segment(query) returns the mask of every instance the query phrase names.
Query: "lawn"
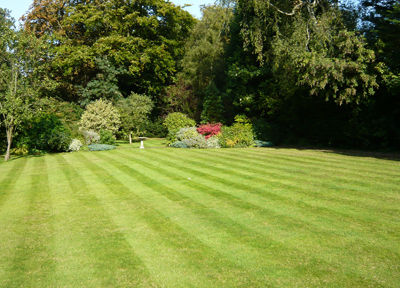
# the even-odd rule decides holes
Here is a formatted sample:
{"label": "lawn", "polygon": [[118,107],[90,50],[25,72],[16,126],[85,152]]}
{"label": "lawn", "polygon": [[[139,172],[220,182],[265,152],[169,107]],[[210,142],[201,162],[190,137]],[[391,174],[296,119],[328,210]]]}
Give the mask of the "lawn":
{"label": "lawn", "polygon": [[326,151],[267,148],[204,150],[162,149],[161,140],[145,142],[146,147],[151,149],[139,150],[138,146],[120,145],[117,150],[102,152],[83,152],[19,158],[6,163],[0,162],[0,287],[400,287],[400,161],[358,156],[343,155]]}

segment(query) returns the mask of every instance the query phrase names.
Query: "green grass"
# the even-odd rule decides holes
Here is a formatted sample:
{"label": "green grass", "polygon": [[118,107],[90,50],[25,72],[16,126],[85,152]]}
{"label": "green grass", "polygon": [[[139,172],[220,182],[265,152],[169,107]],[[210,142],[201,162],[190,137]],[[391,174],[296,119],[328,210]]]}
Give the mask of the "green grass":
{"label": "green grass", "polygon": [[102,152],[80,152],[21,158],[0,164],[0,287],[400,287],[400,162],[369,157],[346,156],[323,151],[267,148],[204,150],[158,149],[163,146],[162,140],[150,140],[144,144],[148,149],[140,150],[137,143],[132,146],[120,144],[117,150]]}

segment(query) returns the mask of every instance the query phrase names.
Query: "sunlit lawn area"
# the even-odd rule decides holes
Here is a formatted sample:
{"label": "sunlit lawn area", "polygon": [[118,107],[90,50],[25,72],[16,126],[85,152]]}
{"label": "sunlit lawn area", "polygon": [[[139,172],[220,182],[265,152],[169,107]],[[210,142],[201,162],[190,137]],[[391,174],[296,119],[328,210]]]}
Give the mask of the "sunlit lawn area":
{"label": "sunlit lawn area", "polygon": [[266,148],[203,150],[175,149],[163,148],[163,140],[151,140],[144,143],[147,149],[139,150],[137,142],[132,146],[123,143],[114,151],[68,153],[15,159],[6,163],[0,162],[0,287],[399,287],[400,279],[400,161],[343,155],[326,151]]}

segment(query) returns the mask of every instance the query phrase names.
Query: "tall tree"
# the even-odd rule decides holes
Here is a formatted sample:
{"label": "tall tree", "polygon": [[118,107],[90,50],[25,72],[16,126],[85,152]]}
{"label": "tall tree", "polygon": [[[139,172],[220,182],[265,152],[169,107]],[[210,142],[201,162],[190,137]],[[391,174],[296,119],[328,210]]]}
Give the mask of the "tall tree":
{"label": "tall tree", "polygon": [[38,66],[43,58],[41,55],[43,43],[32,35],[23,31],[15,31],[13,26],[13,20],[11,19],[7,10],[0,9],[0,68],[0,116],[1,122],[6,129],[7,143],[7,148],[5,156],[6,162],[10,157],[10,152],[14,136],[23,120],[32,115],[34,100],[40,87],[40,80],[37,73]]}
{"label": "tall tree", "polygon": [[375,50],[379,64],[379,79],[380,88],[373,102],[368,107],[367,123],[372,122],[368,129],[371,134],[379,136],[381,142],[386,143],[387,146],[393,146],[400,147],[400,131],[397,126],[400,121],[400,55],[398,52],[400,45],[400,5],[399,1],[391,0],[363,0],[361,3],[363,14],[363,29],[371,47]]}
{"label": "tall tree", "polygon": [[121,68],[123,72],[117,76],[119,90],[125,96],[129,95],[132,91],[149,95],[157,99],[162,89],[173,82],[183,50],[183,45],[195,21],[193,17],[187,12],[168,1],[160,0],[140,0],[128,1],[112,0],[108,1],[96,0],[75,1],[57,0],[38,1],[34,2],[30,11],[25,18],[25,27],[39,36],[48,35],[52,37],[51,43],[53,43],[52,56],[49,67],[49,72],[59,84],[56,90],[52,92],[67,100],[75,101],[84,104],[88,102],[86,88],[90,89],[101,68],[97,60],[106,58],[110,66]]}
{"label": "tall tree", "polygon": [[357,102],[373,93],[376,83],[374,75],[370,73],[369,66],[374,60],[374,52],[366,48],[363,40],[354,33],[346,29],[341,18],[340,12],[335,5],[323,0],[305,1],[299,0],[278,2],[257,0],[255,1],[239,1],[238,10],[240,17],[241,34],[245,49],[256,56],[260,67],[267,66],[277,85],[276,93],[290,95],[297,89],[307,89],[313,95],[333,100],[339,104]]}
{"label": "tall tree", "polygon": [[[224,7],[220,5],[211,5],[202,8],[202,18],[195,26],[185,46],[185,54],[182,61],[182,72],[179,76],[190,89],[200,108],[206,112],[194,115],[197,119],[201,117],[204,122],[211,121],[220,121],[223,114],[222,107],[222,96],[219,90],[224,82],[224,65],[225,67],[224,55],[225,47],[229,40],[229,27],[231,19],[233,15],[233,9],[229,7]],[[180,111],[187,113],[189,111]]]}

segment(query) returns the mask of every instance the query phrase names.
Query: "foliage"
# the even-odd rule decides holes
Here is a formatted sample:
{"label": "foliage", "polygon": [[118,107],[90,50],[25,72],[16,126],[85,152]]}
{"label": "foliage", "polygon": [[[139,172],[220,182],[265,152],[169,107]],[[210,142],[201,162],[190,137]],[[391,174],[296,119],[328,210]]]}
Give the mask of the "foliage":
{"label": "foliage", "polygon": [[116,149],[116,146],[104,144],[90,144],[92,145],[88,145],[89,152],[90,151],[104,151]]}
{"label": "foliage", "polygon": [[228,41],[229,23],[233,14],[232,9],[216,5],[206,6],[202,8],[202,19],[194,27],[186,44],[184,57],[182,61],[182,72],[181,77],[186,85],[192,88],[187,92],[195,94],[189,98],[197,99],[192,102],[198,104],[204,107],[201,116],[202,121],[206,122],[215,121],[221,121],[222,113],[223,109],[221,96],[218,84],[223,83],[225,61],[224,60],[224,47]]}
{"label": "foliage", "polygon": [[[178,142],[182,142],[188,148],[207,148],[207,145],[206,140],[204,136],[198,133],[196,127],[189,127],[187,128],[182,128],[178,131],[176,135],[176,140],[177,138]],[[175,144],[178,145],[182,145],[180,144]]]}
{"label": "foliage", "polygon": [[161,118],[155,119],[157,120],[147,122],[146,127],[146,135],[151,138],[164,138],[168,135],[168,131],[166,127],[163,124],[163,119]]}
{"label": "foliage", "polygon": [[102,58],[94,58],[94,65],[97,69],[96,68],[95,76],[87,83],[85,87],[78,86],[78,92],[80,95],[80,105],[85,106],[91,102],[101,98],[102,99],[106,99],[110,101],[115,101],[122,98],[122,94],[119,89],[117,76],[122,73],[121,69],[115,68],[113,64],[106,57]]}
{"label": "foliage", "polygon": [[11,150],[10,154],[18,156],[25,156],[29,154],[29,147],[25,144],[18,146],[12,149]]}
{"label": "foliage", "polygon": [[99,143],[102,144],[115,145],[116,141],[116,139],[112,132],[107,130],[101,130],[100,133],[100,139]]}
{"label": "foliage", "polygon": [[163,123],[164,125],[168,130],[168,138],[171,142],[175,142],[176,138],[176,133],[182,128],[192,127],[196,125],[195,121],[187,117],[185,114],[177,112],[173,112],[175,113],[170,113],[165,119]]}
{"label": "foliage", "polygon": [[[34,0],[30,10],[25,17],[25,29],[34,32],[39,37],[49,37],[53,45],[49,51],[51,55],[47,66],[48,72],[58,84],[52,92],[66,100],[84,103],[100,97],[113,98],[120,93],[127,96],[131,91],[157,97],[164,87],[171,84],[178,69],[178,63],[183,53],[183,45],[195,21],[191,15],[180,7],[173,4],[169,1],[159,0],[146,0],[124,1],[117,0],[99,1]],[[95,93],[104,89],[105,95]],[[104,61],[109,67],[103,65],[98,61]]]}
{"label": "foliage", "polygon": [[118,101],[116,106],[121,116],[121,128],[124,133],[129,134],[133,132],[135,136],[144,136],[146,129],[146,125],[149,121],[149,116],[154,106],[154,104],[148,96],[133,93],[127,98],[125,98]]}
{"label": "foliage", "polygon": [[206,124],[200,125],[197,129],[197,130],[200,134],[204,135],[206,139],[210,139],[209,138],[219,134],[221,131],[222,124],[221,123],[217,123],[213,124],[209,123],[210,124]]}
{"label": "foliage", "polygon": [[88,105],[79,122],[79,126],[81,130],[92,130],[98,133],[102,130],[108,130],[115,134],[118,130],[121,124],[120,117],[117,109],[109,102],[105,100],[101,99]]}
{"label": "foliage", "polygon": [[49,114],[53,114],[59,118],[62,122],[72,133],[74,137],[78,137],[81,133],[79,131],[78,123],[82,115],[84,110],[78,105],[72,102],[60,101],[54,98],[41,98],[40,101],[40,107],[42,111],[46,111]]}
{"label": "foliage", "polygon": [[51,131],[51,133],[48,138],[47,145],[47,149],[39,149],[42,150],[46,150],[52,152],[67,152],[72,139],[70,131],[68,130],[63,126],[60,126],[55,129]]}
{"label": "foliage", "polygon": [[27,145],[31,151],[34,150],[38,150],[50,152],[63,152],[68,151],[69,145],[71,142],[71,132],[55,114],[39,113],[30,119],[25,121],[22,126],[23,130],[17,140],[18,145]]}
{"label": "foliage", "polygon": [[82,146],[83,146],[81,141],[77,139],[73,139],[70,145],[69,144],[69,149],[67,150],[71,152],[75,152],[79,151]]}
{"label": "foliage", "polygon": [[4,126],[6,130],[7,142],[7,148],[5,156],[6,162],[9,158],[12,143],[15,135],[23,121],[31,115],[34,111],[33,105],[39,89],[45,82],[40,79],[37,73],[42,62],[44,50],[44,44],[32,35],[23,31],[15,31],[13,21],[7,10],[0,8],[0,125]]}
{"label": "foliage", "polygon": [[170,145],[170,147],[175,148],[189,148],[184,142],[180,141],[177,141],[173,143]]}
{"label": "foliage", "polygon": [[192,86],[184,79],[183,75],[178,75],[176,82],[166,88],[163,94],[163,104],[165,105],[164,110],[166,113],[179,112],[183,113],[189,116],[190,118],[195,119],[199,118],[199,110],[198,108],[200,99],[196,96]]}
{"label": "foliage", "polygon": [[98,143],[100,140],[100,136],[97,132],[90,130],[87,131],[83,129],[82,134],[85,140],[86,145],[89,145]]}
{"label": "foliage", "polygon": [[217,122],[223,120],[223,113],[224,109],[222,97],[221,93],[216,86],[215,83],[211,83],[210,85],[205,88],[204,92],[203,109],[201,115],[201,119],[203,123],[212,122]]}
{"label": "foliage", "polygon": [[221,148],[221,147],[218,136],[213,136],[207,139],[207,148],[212,148],[214,149]]}
{"label": "foliage", "polygon": [[241,117],[236,117],[236,121],[231,127],[225,126],[222,127],[221,132],[218,137],[221,147],[228,148],[238,148],[249,147],[254,145],[254,138],[252,124],[247,122],[246,118]]}
{"label": "foliage", "polygon": [[[257,94],[248,95],[253,99],[243,99],[242,95],[238,93],[238,105],[247,105],[259,99],[265,108],[272,110],[278,109],[284,98],[295,97],[300,93],[308,93],[315,97],[321,97],[328,101],[333,101],[339,104],[350,103],[357,103],[373,94],[377,87],[376,78],[371,71],[374,55],[373,51],[367,48],[362,38],[355,33],[346,29],[342,21],[338,9],[326,1],[315,1],[311,3],[307,1],[285,1],[281,4],[269,4],[270,1],[255,0],[257,1],[239,1],[237,13],[240,27],[239,36],[247,51],[255,55],[255,62],[251,63],[254,67],[249,72],[248,67],[242,67],[248,71],[240,71],[243,62],[236,58],[228,73],[232,76],[236,75],[237,80],[232,79],[232,83],[249,83],[250,79],[264,75],[263,87],[269,87],[268,92],[262,94],[261,87],[257,88]],[[292,11],[290,15],[283,13],[285,9]],[[239,92],[243,89],[236,89],[233,84],[232,88]]]}
{"label": "foliage", "polygon": [[196,136],[184,139],[181,142],[185,144],[188,148],[192,148],[203,149],[208,148],[206,139],[201,135],[199,134]]}
{"label": "foliage", "polygon": [[197,131],[196,127],[190,127],[186,128],[182,128],[178,131],[176,135],[176,139],[179,141],[183,141],[184,139],[188,139],[193,138],[198,136],[199,134]]}

